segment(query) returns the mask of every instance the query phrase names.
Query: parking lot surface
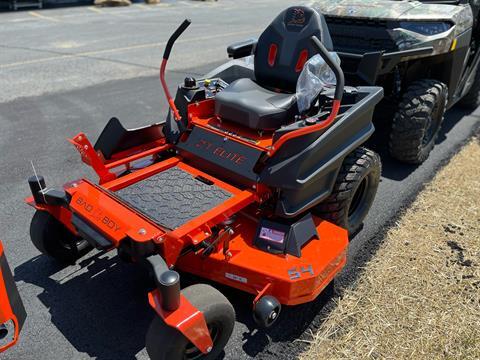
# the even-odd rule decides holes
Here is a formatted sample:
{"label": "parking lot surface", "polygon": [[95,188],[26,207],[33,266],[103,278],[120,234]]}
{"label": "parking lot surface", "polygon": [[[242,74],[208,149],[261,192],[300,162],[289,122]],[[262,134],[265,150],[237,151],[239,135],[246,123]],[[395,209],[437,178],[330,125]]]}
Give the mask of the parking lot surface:
{"label": "parking lot surface", "polygon": [[[222,0],[217,2],[169,1],[154,6],[136,5],[126,8],[105,8],[79,7],[0,14],[0,77],[0,149],[1,153],[0,192],[0,234],[28,313],[28,318],[18,346],[1,355],[3,360],[64,359],[148,359],[144,347],[144,337],[153,314],[146,301],[146,274],[135,266],[121,263],[114,253],[91,253],[76,265],[63,268],[38,253],[29,240],[29,223],[34,211],[23,203],[23,198],[29,195],[26,179],[32,174],[31,161],[52,187],[83,176],[95,177],[82,163],[76,151],[65,139],[83,130],[93,141],[111,116],[116,116],[129,128],[164,120],[166,106],[157,76],[160,57],[169,35],[186,16],[192,18],[193,24],[174,47],[167,76],[172,89],[187,75],[200,76],[226,60],[226,46],[232,42],[258,35],[276,14],[292,3],[288,1],[248,0],[244,1]],[[339,288],[350,283],[357,270],[374,252],[385,229],[446,160],[465,142],[480,122],[480,111],[469,113],[455,108],[448,112],[438,143],[428,160],[419,167],[402,165],[388,158],[381,135],[371,143],[382,154],[383,176],[377,197],[363,229],[351,243],[348,265],[336,283]],[[305,346],[298,338],[308,338],[309,330],[314,331],[332,300],[324,299],[295,308],[286,308],[278,326],[267,332],[254,330],[249,296],[231,290],[226,292],[237,313],[237,321],[233,336],[225,352],[225,359],[271,358],[288,360]]]}

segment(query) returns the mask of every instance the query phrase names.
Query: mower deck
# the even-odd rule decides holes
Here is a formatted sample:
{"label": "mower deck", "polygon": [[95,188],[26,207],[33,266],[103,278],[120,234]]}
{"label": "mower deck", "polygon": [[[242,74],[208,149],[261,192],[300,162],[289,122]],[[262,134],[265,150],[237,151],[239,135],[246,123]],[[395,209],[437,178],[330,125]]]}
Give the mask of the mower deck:
{"label": "mower deck", "polygon": [[262,250],[254,246],[252,242],[255,238],[258,221],[248,213],[247,209],[239,213],[233,226],[235,232],[228,242],[228,250],[224,248],[224,252],[230,253],[227,257],[221,252],[213,253],[207,257],[197,256],[191,253],[180,258],[177,264],[178,269],[254,294],[269,294],[275,296],[283,305],[296,305],[314,300],[346,263],[346,252],[348,245],[348,238],[347,231],[327,221],[314,217],[314,221],[319,237],[308,242],[302,249],[302,257],[297,257],[287,254],[273,254]]}

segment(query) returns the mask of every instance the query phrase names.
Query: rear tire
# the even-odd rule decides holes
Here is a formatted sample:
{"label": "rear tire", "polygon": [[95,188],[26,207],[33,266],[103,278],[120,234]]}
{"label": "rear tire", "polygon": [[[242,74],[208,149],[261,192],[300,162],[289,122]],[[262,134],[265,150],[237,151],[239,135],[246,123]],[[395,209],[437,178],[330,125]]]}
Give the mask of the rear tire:
{"label": "rear tire", "polygon": [[213,287],[203,284],[198,284],[187,287],[181,293],[198,309],[203,313],[211,334],[214,344],[211,352],[206,355],[202,353],[192,344],[177,330],[165,324],[161,317],[155,316],[146,335],[146,350],[151,360],[163,360],[196,359],[211,360],[215,359],[220,355],[227,343],[233,331],[235,320],[235,313],[233,307],[225,296]]}
{"label": "rear tire", "polygon": [[350,236],[356,234],[362,227],[363,221],[369,210],[372,204],[376,194],[380,179],[381,171],[381,162],[378,154],[370,150],[363,147],[359,147],[346,157],[339,172],[332,192],[329,197],[314,208],[314,213],[318,215],[322,218],[331,222],[348,230]]}
{"label": "rear tire", "polygon": [[35,247],[43,254],[55,259],[61,263],[71,264],[86,253],[91,247],[88,242],[73,234],[59,221],[49,213],[45,211],[36,211],[31,222],[30,229],[30,234],[31,240]]}
{"label": "rear tire", "polygon": [[429,154],[433,148],[443,121],[448,99],[448,91],[446,85],[436,80],[422,80],[414,82],[409,86],[402,99],[394,116],[390,135],[389,148],[391,156],[400,161],[412,164],[421,164],[428,158]]}
{"label": "rear tire", "polygon": [[465,108],[470,109],[474,109],[480,106],[480,65],[477,65],[476,74],[475,73],[474,83],[473,83],[471,88],[467,94],[459,101],[459,105]]}

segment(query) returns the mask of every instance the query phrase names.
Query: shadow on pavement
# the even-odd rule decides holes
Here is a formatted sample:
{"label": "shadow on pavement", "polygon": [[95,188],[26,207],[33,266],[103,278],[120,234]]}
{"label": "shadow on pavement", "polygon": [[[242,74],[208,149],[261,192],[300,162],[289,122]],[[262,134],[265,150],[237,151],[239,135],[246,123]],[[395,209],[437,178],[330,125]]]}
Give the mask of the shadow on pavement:
{"label": "shadow on pavement", "polygon": [[[272,343],[290,343],[301,338],[304,333],[307,329],[311,328],[316,316],[321,312],[333,295],[333,283],[330,284],[319,296],[315,301],[308,303],[296,306],[283,307],[281,316],[276,324],[270,329],[262,330],[256,329],[253,320],[245,323],[250,332],[242,334],[244,342],[243,349],[245,353],[254,358],[268,346]],[[244,318],[252,319],[251,311],[251,307],[244,304],[242,309],[247,310]]]}
{"label": "shadow on pavement", "polygon": [[[53,280],[52,276],[66,269],[45,256],[38,256],[15,268],[15,280],[32,284],[43,289],[38,298],[50,312],[52,322],[78,352],[85,353],[98,360],[125,359],[135,359],[135,355],[145,347],[145,334],[154,315],[147,301],[147,293],[152,284],[146,272],[142,267],[124,263],[116,256],[110,257],[103,253],[98,253],[80,262],[81,269],[68,275],[64,280]],[[252,317],[252,304],[253,296],[225,286],[209,283],[219,289],[230,301],[236,310],[236,321],[244,324],[249,329],[242,334],[243,351],[253,358],[273,342],[293,341],[301,336],[331,297],[333,293],[333,286],[329,286],[316,301],[298,306],[282,308],[282,315],[273,328],[264,330],[257,329]],[[182,287],[206,281],[187,274],[182,274]]]}
{"label": "shadow on pavement", "polygon": [[144,348],[145,334],[153,315],[148,304],[146,293],[148,286],[148,279],[138,267],[123,263],[117,256],[110,258],[101,253],[83,261],[80,275],[72,274],[70,278],[61,281],[53,280],[51,276],[64,269],[45,256],[38,256],[15,268],[15,280],[30,283],[43,289],[38,298],[50,312],[52,322],[71,344],[79,351],[99,360],[124,359],[135,359],[135,355]]}
{"label": "shadow on pavement", "polygon": [[254,296],[250,294],[225,286],[210,282],[206,282],[205,279],[198,278],[192,275],[182,274],[182,287],[191,285],[200,282],[209,284],[219,289],[228,299],[232,304],[236,313],[236,321],[245,325],[248,330],[242,333],[242,348],[244,353],[253,358],[263,352],[266,348],[274,343],[292,342],[299,338],[307,329],[311,327],[316,315],[321,312],[324,307],[334,294],[334,287],[332,283],[322,292],[316,300],[305,304],[294,306],[283,306],[280,317],[272,327],[267,329],[259,329],[253,319],[252,312],[252,308]]}

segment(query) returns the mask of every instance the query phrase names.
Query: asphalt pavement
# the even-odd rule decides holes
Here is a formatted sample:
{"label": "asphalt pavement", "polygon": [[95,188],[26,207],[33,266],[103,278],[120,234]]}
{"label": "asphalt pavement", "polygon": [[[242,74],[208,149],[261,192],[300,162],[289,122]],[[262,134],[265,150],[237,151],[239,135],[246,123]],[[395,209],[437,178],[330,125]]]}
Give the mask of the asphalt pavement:
{"label": "asphalt pavement", "polygon": [[[199,76],[226,60],[226,46],[233,41],[257,35],[280,10],[289,5],[290,1],[247,0],[243,1],[221,0],[217,2],[169,1],[156,6],[138,5],[129,8],[101,9],[82,7],[0,14],[0,130],[0,200],[0,235],[28,312],[28,317],[19,344],[0,357],[9,360],[99,359],[103,360],[146,359],[144,337],[153,313],[147,304],[146,291],[148,284],[143,270],[119,261],[114,253],[91,253],[74,266],[61,267],[38,253],[29,240],[29,223],[34,211],[22,202],[30,194],[25,180],[32,174],[31,161],[50,185],[58,186],[67,181],[85,176],[94,178],[92,172],[82,164],[76,151],[65,139],[83,131],[94,140],[110,117],[117,116],[128,128],[161,121],[167,108],[157,79],[157,68],[162,49],[171,31],[185,17],[191,17],[194,23],[172,52],[168,81],[172,88],[187,75]],[[374,254],[387,228],[435,173],[459,148],[480,124],[480,109],[471,114],[455,108],[448,112],[438,143],[428,160],[419,167],[402,165],[389,158],[381,131],[371,143],[382,155],[383,167],[382,179],[376,199],[362,230],[351,242],[348,265],[337,280],[337,293],[352,282],[363,263]],[[310,304],[285,309],[278,325],[267,332],[255,330],[250,311],[251,299],[249,295],[223,288],[238,313],[234,333],[225,352],[225,359],[273,358],[290,359],[306,345],[297,339],[308,339],[332,304],[331,299],[325,296]]]}

